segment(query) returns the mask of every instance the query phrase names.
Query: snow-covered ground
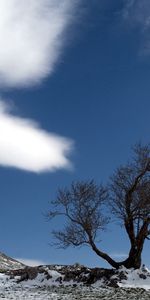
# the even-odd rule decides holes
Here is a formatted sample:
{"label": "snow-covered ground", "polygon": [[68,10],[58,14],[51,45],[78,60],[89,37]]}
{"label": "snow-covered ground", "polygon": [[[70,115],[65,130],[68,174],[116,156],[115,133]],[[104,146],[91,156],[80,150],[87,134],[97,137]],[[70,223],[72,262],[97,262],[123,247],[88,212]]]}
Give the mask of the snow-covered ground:
{"label": "snow-covered ground", "polygon": [[138,300],[136,299],[145,300],[150,300],[150,293],[141,289],[125,289],[121,288],[115,289],[108,288],[106,289],[97,287],[87,287],[59,286],[53,287],[55,286],[44,286],[46,287],[30,286],[26,287],[21,284],[16,284],[14,283],[8,284],[8,281],[4,278],[1,277],[1,284],[3,281],[3,286],[0,286],[0,299],[5,299],[10,300],[8,299],[16,300],[29,299],[44,300],[48,299],[55,300],[94,300],[98,299],[109,300],[126,300],[124,299],[133,300]]}
{"label": "snow-covered ground", "polygon": [[0,299],[10,299],[15,300],[28,299],[47,300],[45,299],[58,300],[86,300],[90,299],[96,300],[100,299],[107,300],[126,300],[124,299],[133,300],[150,300],[150,276],[148,271],[143,272],[142,270],[131,270],[121,269],[120,272],[124,271],[127,276],[127,280],[122,280],[119,288],[103,288],[103,281],[98,281],[93,285],[89,286],[85,286],[81,284],[77,283],[71,281],[60,284],[58,280],[62,274],[57,270],[48,270],[49,275],[53,277],[48,279],[43,274],[39,274],[34,280],[30,280],[24,281],[17,283],[18,278],[16,275],[15,279],[10,279],[9,275],[0,274]]}
{"label": "snow-covered ground", "polygon": [[127,276],[127,280],[122,280],[122,282],[118,284],[120,287],[131,288],[142,288],[150,291],[150,272],[149,270],[145,268],[144,270],[140,269],[136,270],[132,269],[128,270],[128,269],[123,268],[121,269]]}
{"label": "snow-covered ground", "polygon": [[115,270],[99,269],[92,269],[76,264],[72,266],[59,266],[55,265],[47,266],[41,266],[33,268],[27,267],[2,253],[0,253],[0,300],[5,299],[20,300],[24,299],[49,300],[47,299],[56,300],[94,300],[98,299],[109,300],[150,300],[150,271],[145,268],[138,270],[128,270],[124,268],[120,268],[119,271]]}
{"label": "snow-covered ground", "polygon": [[0,252],[0,270],[5,270],[9,269],[7,270],[13,269],[22,268],[25,266],[20,262],[19,262],[14,259],[9,257],[3,253]]}

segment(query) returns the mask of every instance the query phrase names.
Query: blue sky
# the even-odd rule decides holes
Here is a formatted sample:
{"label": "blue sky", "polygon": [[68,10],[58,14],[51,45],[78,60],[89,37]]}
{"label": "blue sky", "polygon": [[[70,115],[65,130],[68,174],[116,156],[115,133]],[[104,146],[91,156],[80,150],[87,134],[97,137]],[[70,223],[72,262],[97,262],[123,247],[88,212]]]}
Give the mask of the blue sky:
{"label": "blue sky", "polygon": [[[149,1],[126,1],[112,0],[74,1],[59,1],[45,0],[31,1],[27,0],[26,4],[18,4],[20,0],[1,1],[0,8],[3,12],[3,18],[0,22],[0,40],[3,46],[0,51],[0,134],[0,179],[1,183],[0,196],[1,202],[0,223],[1,251],[13,257],[50,263],[71,263],[78,262],[88,265],[106,266],[106,264],[87,248],[77,249],[57,250],[49,245],[51,241],[50,228],[62,226],[61,220],[48,223],[44,217],[44,213],[48,211],[50,201],[54,199],[58,188],[68,186],[73,180],[94,178],[98,183],[107,181],[116,167],[127,161],[131,153],[130,146],[139,141],[150,142],[149,128],[150,122],[149,114],[150,108],[149,96],[150,92],[149,80],[150,76],[150,6]],[[128,242],[126,236],[121,228],[113,223],[109,226],[108,231],[102,234],[101,248],[119,260],[128,252]],[[148,251],[148,243],[146,243],[143,254],[143,262],[150,266]]]}

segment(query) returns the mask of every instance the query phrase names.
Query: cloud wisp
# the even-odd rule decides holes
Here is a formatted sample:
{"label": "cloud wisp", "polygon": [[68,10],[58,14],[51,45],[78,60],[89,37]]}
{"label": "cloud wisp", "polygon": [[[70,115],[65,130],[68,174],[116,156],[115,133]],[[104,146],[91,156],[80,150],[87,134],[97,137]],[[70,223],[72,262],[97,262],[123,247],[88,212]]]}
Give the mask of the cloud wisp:
{"label": "cloud wisp", "polygon": [[127,0],[129,1],[125,1],[125,6],[123,12],[124,19],[132,26],[136,28],[138,28],[140,36],[141,36],[141,43],[142,47],[141,52],[144,54],[150,54],[150,1],[148,0]]}
{"label": "cloud wisp", "polygon": [[15,87],[19,87],[31,85],[34,85],[53,72],[55,65],[59,58],[64,45],[66,29],[72,20],[78,0],[73,1],[69,0],[2,0],[0,2],[0,10],[1,14],[0,21],[0,78],[1,86]]}
{"label": "cloud wisp", "polygon": [[30,266],[35,267],[33,266],[45,265],[49,263],[45,263],[45,262],[41,260],[37,260],[25,258],[16,258],[14,259],[28,266]]}
{"label": "cloud wisp", "polygon": [[63,168],[70,168],[70,163],[67,157],[70,153],[73,145],[72,141],[68,139],[45,131],[41,129],[39,125],[31,120],[25,119],[14,115],[10,113],[2,101],[0,103],[0,166],[13,167],[24,170],[38,173],[46,171],[52,171]]}
{"label": "cloud wisp", "polygon": [[128,254],[122,253],[111,253],[111,256],[115,259],[122,259],[127,258]]}

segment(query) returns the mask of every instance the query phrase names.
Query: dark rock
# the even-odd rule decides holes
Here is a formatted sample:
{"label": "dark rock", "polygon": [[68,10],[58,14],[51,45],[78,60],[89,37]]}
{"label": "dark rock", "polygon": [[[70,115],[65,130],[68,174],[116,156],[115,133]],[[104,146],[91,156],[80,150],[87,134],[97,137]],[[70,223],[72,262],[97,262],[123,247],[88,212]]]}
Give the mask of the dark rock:
{"label": "dark rock", "polygon": [[26,281],[30,279],[31,280],[35,279],[39,273],[44,273],[46,275],[49,280],[51,277],[48,273],[44,268],[36,267],[24,267],[26,268],[22,269],[7,271],[7,273],[6,274],[10,276],[11,279],[14,279],[17,275],[17,277],[21,277],[17,280],[18,283],[22,281]]}
{"label": "dark rock", "polygon": [[[55,271],[59,272],[58,276],[57,280],[56,278],[54,284],[55,286],[55,282],[60,283],[61,286],[65,282],[71,282],[71,285],[74,284],[76,285],[77,283],[90,286],[92,284],[93,284],[98,281],[101,281],[103,286],[106,287],[118,288],[118,283],[122,281],[127,279],[127,275],[126,271],[122,270],[109,269],[99,268],[89,268],[75,264],[77,265],[67,266],[49,265],[45,266],[31,267],[26,267],[23,269],[13,270],[7,271],[7,275],[9,275],[11,279],[13,279],[17,276],[17,282],[26,281],[29,279],[32,280],[36,278],[38,274],[43,274],[42,278],[43,278],[44,281],[44,278],[48,280],[52,278],[50,271]],[[142,272],[139,275],[140,278],[145,279],[149,276],[149,272],[148,274]]]}
{"label": "dark rock", "polygon": [[143,274],[139,274],[139,277],[145,280],[147,277],[146,275],[142,273]]}
{"label": "dark rock", "polygon": [[60,282],[58,283],[62,284],[62,280],[63,280],[61,276],[57,278],[56,281],[56,282]]}

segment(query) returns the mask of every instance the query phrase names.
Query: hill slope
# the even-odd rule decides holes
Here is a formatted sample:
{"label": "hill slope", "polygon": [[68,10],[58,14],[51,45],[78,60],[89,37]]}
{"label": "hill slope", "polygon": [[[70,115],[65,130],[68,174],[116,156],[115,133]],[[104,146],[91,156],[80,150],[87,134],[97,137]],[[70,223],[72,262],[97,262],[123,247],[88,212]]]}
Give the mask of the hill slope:
{"label": "hill slope", "polygon": [[12,258],[11,258],[3,253],[0,252],[0,271],[19,269],[25,267],[25,265],[24,265],[20,262],[19,262],[16,260]]}
{"label": "hill slope", "polygon": [[142,268],[138,270],[129,270],[122,268],[118,270],[112,269],[90,268],[77,264],[71,266],[49,265],[44,265],[36,267],[28,267],[0,252],[0,299],[12,299],[16,300],[21,299],[36,299],[40,300],[44,299],[59,300],[82,300],[86,299],[93,300],[99,299],[107,300],[118,299],[122,300],[126,299],[133,300],[150,300],[150,271],[145,268]]}

